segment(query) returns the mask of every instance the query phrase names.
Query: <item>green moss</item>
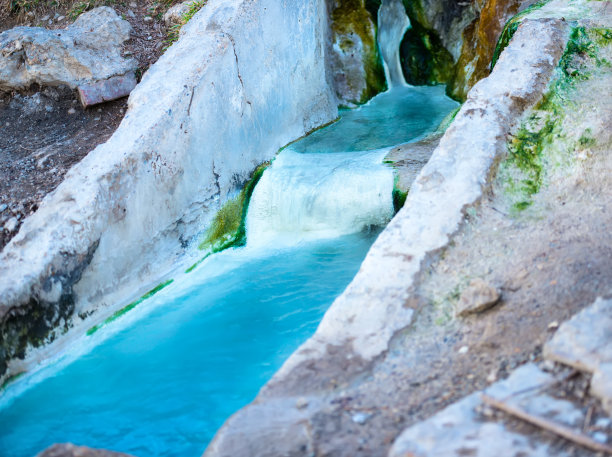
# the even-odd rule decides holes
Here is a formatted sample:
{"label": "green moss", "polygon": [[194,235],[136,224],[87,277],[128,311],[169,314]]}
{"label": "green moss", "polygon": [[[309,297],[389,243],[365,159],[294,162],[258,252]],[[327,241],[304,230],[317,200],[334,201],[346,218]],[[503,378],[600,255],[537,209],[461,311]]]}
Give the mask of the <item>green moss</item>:
{"label": "green moss", "polygon": [[270,162],[265,162],[257,167],[237,197],[227,202],[217,213],[205,235],[203,241],[198,245],[199,249],[208,251],[205,256],[185,270],[186,273],[190,273],[208,257],[213,254],[232,247],[244,246],[246,243],[246,221],[250,200],[255,187],[261,178],[265,170],[270,164]]}
{"label": "green moss", "polygon": [[511,40],[518,27],[524,18],[532,12],[544,6],[550,0],[541,0],[515,15],[506,23],[498,41],[491,62],[491,69],[492,71],[501,54]]}
{"label": "green moss", "polygon": [[105,325],[115,320],[146,300],[150,298],[163,289],[172,283],[175,280],[171,279],[158,285],[146,293],[138,299],[130,303],[116,312],[101,323],[94,326],[89,329],[86,333],[88,336],[93,334]]}
{"label": "green moss", "polygon": [[408,192],[403,190],[396,187],[394,187],[392,194],[394,210],[396,214],[402,207],[403,207],[407,198]]}
{"label": "green moss", "polygon": [[[572,151],[592,146],[595,142],[590,128],[585,129],[580,137],[568,138],[562,127],[565,118],[574,108],[571,94],[580,83],[590,78],[593,67],[599,65],[601,61],[598,50],[601,45],[607,45],[612,34],[606,29],[586,29],[582,27],[574,27],[571,32],[566,48],[559,62],[557,74],[548,91],[519,129],[508,145],[509,155],[501,168],[507,171],[512,168],[519,170],[519,179],[511,173],[504,187],[508,193],[514,195],[515,202],[511,208],[517,213],[530,207],[533,202],[532,197],[540,190],[545,173],[545,164],[551,162],[551,154],[556,150]],[[569,160],[565,156],[564,161]]]}
{"label": "green moss", "polygon": [[230,247],[241,246],[246,245],[246,218],[248,210],[248,206],[254,189],[270,162],[267,162],[258,166],[237,197],[227,202],[217,213],[210,227],[207,231],[204,239],[199,246],[199,250],[207,250],[212,253],[221,251]]}

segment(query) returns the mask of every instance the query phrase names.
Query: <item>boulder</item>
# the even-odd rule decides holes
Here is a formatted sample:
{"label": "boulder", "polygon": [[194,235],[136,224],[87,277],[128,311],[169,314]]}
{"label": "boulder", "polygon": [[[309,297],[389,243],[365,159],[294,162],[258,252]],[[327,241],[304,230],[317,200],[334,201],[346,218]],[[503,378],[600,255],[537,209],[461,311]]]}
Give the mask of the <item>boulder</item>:
{"label": "boulder", "polygon": [[174,5],[164,14],[163,19],[166,25],[169,27],[181,24],[183,18],[188,12],[192,4],[196,3],[196,0],[187,0],[187,1]]}
{"label": "boulder", "polygon": [[103,80],[116,76],[128,74],[136,69],[138,63],[133,59],[126,59],[121,56],[122,44],[129,39],[131,27],[127,21],[121,19],[111,7],[99,7],[83,14],[70,26],[61,30],[50,30],[38,27],[16,27],[0,34],[0,88],[5,90],[24,89],[35,83],[43,85],[57,85],[64,84],[74,88],[82,84]]}

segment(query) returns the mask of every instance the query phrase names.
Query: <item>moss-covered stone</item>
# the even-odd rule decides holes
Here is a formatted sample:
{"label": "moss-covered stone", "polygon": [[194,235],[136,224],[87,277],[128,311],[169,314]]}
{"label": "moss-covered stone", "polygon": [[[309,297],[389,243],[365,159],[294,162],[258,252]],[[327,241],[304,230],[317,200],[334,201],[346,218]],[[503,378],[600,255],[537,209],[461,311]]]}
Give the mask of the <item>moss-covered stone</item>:
{"label": "moss-covered stone", "polygon": [[565,130],[564,126],[572,112],[578,108],[573,101],[573,96],[579,85],[592,77],[592,72],[608,62],[600,56],[600,47],[611,45],[609,29],[574,27],[563,55],[560,60],[555,78],[548,92],[522,123],[517,132],[508,143],[508,157],[502,164],[500,170],[504,190],[510,199],[512,212],[518,213],[530,207],[533,203],[533,198],[539,191],[552,167],[559,164],[570,165],[574,159],[576,151],[581,151],[594,145],[596,140],[590,127],[583,129],[581,134]]}
{"label": "moss-covered stone", "polygon": [[216,214],[209,228],[206,232],[202,241],[198,246],[200,250],[208,251],[202,258],[186,269],[185,273],[190,273],[212,254],[233,247],[242,246],[246,244],[246,221],[250,200],[255,187],[261,178],[265,170],[270,164],[270,162],[265,162],[256,168],[243,188],[237,196],[226,203]]}
{"label": "moss-covered stone", "polygon": [[366,9],[366,0],[329,0],[333,45],[332,54],[332,65],[336,91],[342,103],[364,103],[378,93],[386,89],[386,84],[383,67],[376,40],[376,21],[371,12],[375,10],[372,4]]}
{"label": "moss-covered stone", "polygon": [[270,162],[266,162],[257,167],[237,197],[227,202],[217,213],[210,227],[207,231],[203,240],[199,246],[199,250],[207,250],[211,252],[217,252],[235,246],[243,246],[246,242],[246,219],[248,210],[248,206],[254,189]]}

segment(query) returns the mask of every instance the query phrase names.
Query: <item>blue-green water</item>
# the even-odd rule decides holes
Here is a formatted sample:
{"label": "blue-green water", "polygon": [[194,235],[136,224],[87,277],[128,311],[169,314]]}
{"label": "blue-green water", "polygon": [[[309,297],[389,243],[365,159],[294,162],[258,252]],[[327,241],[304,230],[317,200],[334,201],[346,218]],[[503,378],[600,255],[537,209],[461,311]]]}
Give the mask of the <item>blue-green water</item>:
{"label": "blue-green water", "polygon": [[[392,173],[381,162],[385,152],[379,149],[408,141],[432,131],[457,104],[444,96],[443,87],[416,88],[396,87],[357,110],[343,112],[340,121],[309,136],[282,152],[255,189],[247,230],[247,247],[212,256],[191,274],[177,278],[174,283],[115,322],[79,342],[64,359],[29,378],[18,381],[0,396],[0,457],[30,457],[55,442],[68,442],[130,453],[140,457],[198,457],[226,418],[251,400],[282,363],[315,329],[327,308],[353,278],[376,234],[360,231],[363,227],[384,224],[392,214]],[[275,249],[282,240],[288,247]]]}
{"label": "blue-green water", "polygon": [[[157,456],[199,456],[216,431],[228,416],[253,399],[259,389],[302,342],[313,333],[325,310],[353,277],[376,234],[361,233],[332,240],[312,242],[264,255],[247,256],[232,251],[212,258],[189,277],[194,285],[114,335],[58,372],[45,378],[0,410],[0,454],[4,457],[30,457],[53,443],[66,441],[130,453],[140,457]],[[171,286],[158,298],[160,302],[175,293]]]}

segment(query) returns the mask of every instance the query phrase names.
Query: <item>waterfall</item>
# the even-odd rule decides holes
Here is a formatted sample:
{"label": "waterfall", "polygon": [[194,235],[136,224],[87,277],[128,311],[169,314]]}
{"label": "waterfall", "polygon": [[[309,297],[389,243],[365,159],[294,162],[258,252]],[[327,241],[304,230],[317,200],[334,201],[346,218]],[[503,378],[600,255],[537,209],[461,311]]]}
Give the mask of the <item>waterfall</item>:
{"label": "waterfall", "polygon": [[386,78],[389,88],[406,85],[401,66],[399,53],[401,41],[406,31],[410,26],[410,22],[403,5],[402,0],[382,0],[378,15],[378,43],[383,60]]}
{"label": "waterfall", "polygon": [[330,153],[301,153],[287,148],[275,160],[272,167],[265,172],[255,189],[249,207],[247,221],[247,242],[250,247],[278,243],[295,243],[305,239],[328,238],[358,232],[373,226],[384,225],[393,215],[392,197],[393,176],[390,168],[380,164],[388,149],[360,153],[348,152]]}

